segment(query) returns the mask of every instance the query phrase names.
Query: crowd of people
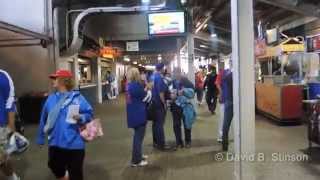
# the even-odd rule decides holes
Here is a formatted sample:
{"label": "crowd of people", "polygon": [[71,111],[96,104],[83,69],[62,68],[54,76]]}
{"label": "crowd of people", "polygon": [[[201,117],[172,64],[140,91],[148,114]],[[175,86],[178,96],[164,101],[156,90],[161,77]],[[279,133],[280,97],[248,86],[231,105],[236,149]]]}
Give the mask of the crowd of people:
{"label": "crowd of people", "polygon": [[[127,80],[126,87],[126,107],[128,127],[134,130],[133,138],[131,167],[140,167],[148,165],[147,156],[143,154],[143,143],[148,122],[152,122],[153,147],[158,150],[165,151],[178,150],[182,148],[190,148],[192,145],[192,128],[197,118],[194,102],[196,93],[199,104],[202,103],[203,93],[206,92],[206,99],[209,111],[215,115],[216,105],[218,101],[223,112],[223,117],[220,121],[219,130],[218,141],[222,143],[222,150],[228,151],[228,134],[233,115],[232,72],[228,70],[221,69],[217,75],[216,71],[216,67],[210,64],[207,75],[202,69],[196,75],[196,80],[195,84],[188,79],[182,72],[180,68],[175,68],[171,74],[165,70],[165,65],[161,63],[156,65],[156,70],[152,73],[147,73],[134,67],[130,68],[126,75]],[[76,90],[74,90],[74,79],[72,73],[67,70],[59,70],[50,76],[54,90],[48,97],[42,109],[41,117],[36,142],[42,147],[47,141],[48,147],[48,166],[57,179],[62,180],[83,180],[83,165],[85,157],[85,146],[86,140],[81,132],[87,125],[92,122],[94,116],[92,107],[85,98]],[[14,114],[16,110],[14,100],[14,89],[12,80],[7,72],[0,69],[0,169],[11,180],[20,180],[14,171],[8,154],[5,149],[8,133],[15,132],[15,123]],[[172,125],[176,141],[174,147],[167,145],[164,128],[167,111],[170,111],[173,119]],[[107,78],[111,83],[115,80],[109,74]]]}

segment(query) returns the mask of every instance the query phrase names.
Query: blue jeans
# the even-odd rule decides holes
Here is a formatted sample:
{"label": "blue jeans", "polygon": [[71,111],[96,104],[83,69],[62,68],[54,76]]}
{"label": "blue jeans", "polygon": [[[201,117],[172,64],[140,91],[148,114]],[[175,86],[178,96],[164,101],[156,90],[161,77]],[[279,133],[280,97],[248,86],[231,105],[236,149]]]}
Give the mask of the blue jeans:
{"label": "blue jeans", "polygon": [[141,162],[143,158],[142,159],[143,154],[142,150],[143,142],[145,135],[146,125],[144,125],[134,128],[133,146],[132,153],[132,162],[133,164],[137,164]]}
{"label": "blue jeans", "polygon": [[224,114],[223,129],[223,133],[222,138],[223,142],[221,143],[225,146],[228,146],[228,142],[229,140],[228,136],[231,124],[233,117],[233,102],[226,101],[224,104]]}
{"label": "blue jeans", "polygon": [[153,134],[153,144],[161,148],[165,146],[165,142],[164,125],[166,113],[166,109],[165,111],[164,107],[158,107],[156,111],[155,118],[153,122],[152,128]]}

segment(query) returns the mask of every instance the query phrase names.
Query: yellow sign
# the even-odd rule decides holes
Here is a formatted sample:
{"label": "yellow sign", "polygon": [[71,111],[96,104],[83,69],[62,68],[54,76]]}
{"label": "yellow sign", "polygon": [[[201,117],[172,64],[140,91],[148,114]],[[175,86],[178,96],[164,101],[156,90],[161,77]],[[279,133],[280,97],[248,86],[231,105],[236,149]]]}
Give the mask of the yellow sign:
{"label": "yellow sign", "polygon": [[303,52],[305,49],[304,44],[282,44],[281,46],[281,50],[285,52]]}

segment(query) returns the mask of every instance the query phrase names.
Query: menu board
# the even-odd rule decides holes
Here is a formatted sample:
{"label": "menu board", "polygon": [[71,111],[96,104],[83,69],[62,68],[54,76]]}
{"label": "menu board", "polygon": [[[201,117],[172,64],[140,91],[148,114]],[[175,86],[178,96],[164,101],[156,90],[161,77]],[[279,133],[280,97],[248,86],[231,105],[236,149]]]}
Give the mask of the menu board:
{"label": "menu board", "polygon": [[182,34],[186,32],[185,16],[185,12],[162,12],[158,13],[152,13],[148,14],[149,34],[152,35],[173,35]]}
{"label": "menu board", "polygon": [[307,37],[307,46],[308,52],[319,52],[320,50],[320,35],[315,35],[317,36],[313,36]]}

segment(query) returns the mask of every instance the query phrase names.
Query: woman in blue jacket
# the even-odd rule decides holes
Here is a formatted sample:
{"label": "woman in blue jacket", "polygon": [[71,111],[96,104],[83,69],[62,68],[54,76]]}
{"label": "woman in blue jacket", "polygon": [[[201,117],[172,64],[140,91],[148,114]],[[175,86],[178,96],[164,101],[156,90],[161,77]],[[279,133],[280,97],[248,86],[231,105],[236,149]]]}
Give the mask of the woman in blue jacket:
{"label": "woman in blue jacket", "polygon": [[53,80],[53,87],[57,90],[49,96],[43,107],[37,139],[37,143],[40,145],[45,145],[45,136],[48,135],[49,155],[49,160],[48,165],[51,170],[58,180],[83,180],[83,165],[85,154],[85,143],[83,139],[80,135],[80,127],[91,121],[93,114],[93,109],[83,96],[78,91],[73,91],[74,83],[71,72],[64,70],[59,70],[49,77]]}
{"label": "woman in blue jacket", "polygon": [[136,68],[131,68],[127,74],[128,79],[127,92],[127,99],[126,97],[127,105],[127,119],[128,127],[134,129],[132,156],[131,167],[138,167],[145,166],[149,163],[146,160],[146,156],[143,156],[142,149],[146,126],[147,121],[146,118],[146,104],[142,101],[146,95],[146,90],[143,85],[140,76],[139,70]]}

